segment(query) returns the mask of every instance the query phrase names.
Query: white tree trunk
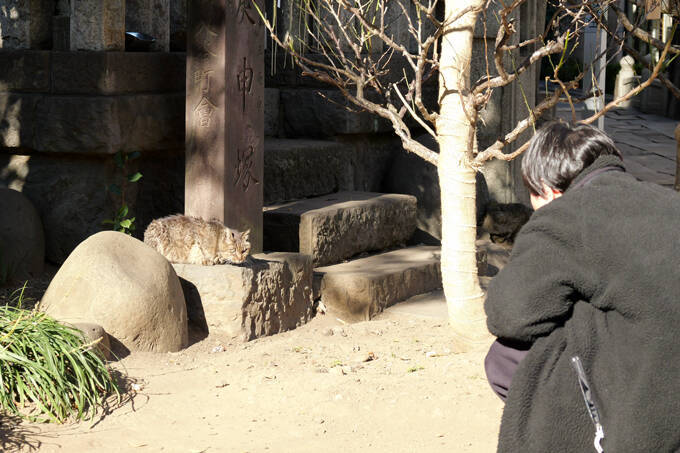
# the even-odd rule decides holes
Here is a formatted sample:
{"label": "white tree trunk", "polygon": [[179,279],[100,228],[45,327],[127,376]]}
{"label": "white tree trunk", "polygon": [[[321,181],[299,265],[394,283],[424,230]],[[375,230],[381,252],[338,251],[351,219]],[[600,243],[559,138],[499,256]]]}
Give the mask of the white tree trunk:
{"label": "white tree trunk", "polygon": [[[462,99],[469,87],[470,68],[474,27],[478,13],[470,12],[453,24],[449,24],[442,40],[439,83],[440,113],[436,125],[440,152],[438,168],[441,192],[442,234],[442,254],[441,258],[443,287],[448,306],[449,318],[461,348],[470,349],[488,344],[490,336],[486,327],[486,319],[483,309],[483,296],[477,275],[476,254],[476,192],[475,171],[468,163],[469,146],[476,147],[475,141],[470,142],[473,125],[465,114]],[[482,5],[482,0],[446,0],[446,20],[457,16],[465,7]]]}

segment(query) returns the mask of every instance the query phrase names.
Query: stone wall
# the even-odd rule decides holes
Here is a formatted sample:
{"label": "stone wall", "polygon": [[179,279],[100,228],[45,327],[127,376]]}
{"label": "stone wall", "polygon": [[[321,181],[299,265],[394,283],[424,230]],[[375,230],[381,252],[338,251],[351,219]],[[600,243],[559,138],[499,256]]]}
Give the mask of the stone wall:
{"label": "stone wall", "polygon": [[[126,200],[137,219],[138,237],[152,218],[183,211],[185,53],[165,51],[183,49],[186,36],[186,0],[8,0],[19,12],[12,16],[0,14],[2,37],[0,41],[0,185],[22,190],[37,207],[45,225],[47,258],[59,264],[83,238],[104,228],[100,223],[111,216],[121,202],[105,190],[118,176],[112,157],[116,152],[140,151],[141,157],[129,171],[141,170],[144,177],[125,192]],[[392,134],[390,125],[370,114],[350,112],[340,93],[291,68],[290,60],[284,66],[282,53],[266,55],[267,66],[278,60],[279,70],[266,69],[265,135],[272,137],[333,139],[353,151],[351,184],[341,186],[345,190],[388,190],[382,181],[388,180],[392,157],[400,144],[384,139]],[[480,149],[488,145],[526,115],[525,103],[534,104],[536,74],[532,69],[522,77],[523,91],[516,86],[497,91],[482,115],[485,124],[478,132]],[[518,174],[519,163],[490,162],[483,170],[492,198],[505,202],[527,199]],[[156,33],[160,41],[148,52],[124,52],[124,34],[134,16],[139,19],[137,31]],[[518,29],[532,33],[541,27],[541,2],[531,1],[520,13]],[[484,27],[477,26],[472,76],[474,80],[484,73]],[[486,38],[492,45],[498,28],[494,14],[488,14]],[[107,5],[111,8],[80,25],[80,18]],[[430,103],[436,97],[436,82],[427,87]],[[406,191],[393,177],[389,190]],[[403,22],[394,22],[395,33],[403,33]],[[399,60],[393,59],[393,73],[399,74]],[[163,11],[156,17],[149,13],[156,7]],[[437,231],[436,224],[423,230]],[[275,194],[270,201],[281,198]]]}
{"label": "stone wall", "polygon": [[0,185],[22,190],[38,208],[46,231],[46,256],[50,261],[61,262],[79,242],[91,234],[104,228],[100,222],[111,217],[121,202],[105,190],[122,176],[115,167],[113,157],[116,152],[141,151],[141,157],[127,170],[130,174],[138,169],[145,175],[139,183],[129,185],[126,200],[141,229],[155,216],[183,211],[184,115],[184,54],[115,52],[68,52],[16,50],[0,52]]}
{"label": "stone wall", "polygon": [[[279,118],[279,128],[274,131],[270,128],[269,133],[286,137],[309,137],[320,138],[351,134],[392,133],[392,128],[388,122],[374,115],[364,112],[355,113],[356,108],[344,98],[339,91],[310,77],[303,77],[290,63],[284,64],[285,56],[281,50],[274,52],[270,49],[266,59],[267,86],[279,90],[279,107],[276,113]],[[481,113],[481,120],[477,135],[479,148],[484,149],[510,130],[530,113],[526,107],[535,105],[540,65],[534,65],[520,77],[518,83],[496,90],[487,106]],[[482,170],[491,198],[503,203],[518,202],[530,203],[528,193],[523,185],[520,173],[520,159],[513,162],[489,161]],[[498,17],[492,9],[501,9],[495,1],[487,14],[486,29],[481,16],[475,28],[471,74],[471,80],[475,81],[487,74],[485,48],[492,52],[499,26]],[[546,3],[534,0],[525,2],[514,17],[517,33],[509,43],[514,44],[534,36],[544,29]],[[286,9],[286,1],[282,0],[284,16],[282,33],[297,33],[302,27],[296,27],[291,12]],[[425,88],[425,101],[431,105],[435,103],[438,88],[435,77]],[[404,62],[394,55],[389,64],[390,73],[401,76]],[[395,36],[406,37],[405,20],[395,20],[392,25]],[[528,45],[515,58],[514,64],[518,65],[534,48]],[[517,141],[520,145],[532,136],[529,130]],[[516,149],[516,144],[505,148],[504,152],[509,153]],[[513,61],[508,56],[505,67],[512,68]],[[418,125],[413,121],[414,136],[418,134]],[[495,75],[495,69],[491,61],[490,74]],[[308,58],[318,58],[312,54],[306,54]],[[276,61],[276,70],[271,69]]]}

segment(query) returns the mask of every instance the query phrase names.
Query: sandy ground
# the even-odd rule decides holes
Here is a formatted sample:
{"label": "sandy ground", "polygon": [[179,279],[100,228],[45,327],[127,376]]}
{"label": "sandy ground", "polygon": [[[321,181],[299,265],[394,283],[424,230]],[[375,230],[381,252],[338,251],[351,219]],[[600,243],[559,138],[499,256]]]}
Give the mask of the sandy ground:
{"label": "sandy ground", "polygon": [[[194,335],[190,347],[176,354],[135,353],[111,365],[123,389],[123,401],[96,420],[62,425],[32,424],[0,415],[0,452],[182,452],[186,453],[333,452],[495,452],[503,404],[488,387],[483,368],[485,350],[461,353],[446,321],[446,308],[441,291],[396,304],[371,321],[347,325],[331,314],[319,315],[306,325],[292,331],[245,343],[215,334],[202,338]],[[491,276],[508,261],[509,247],[487,244]],[[39,300],[57,269],[53,265],[26,290],[27,297]],[[7,300],[9,293],[0,291],[0,301]],[[483,288],[492,277],[481,277]]]}
{"label": "sandy ground", "polygon": [[176,354],[133,354],[112,366],[126,376],[126,401],[99,420],[58,426],[33,424],[4,420],[1,429],[3,451],[80,452],[345,452],[364,451],[387,452],[494,452],[503,403],[491,392],[483,374],[483,352],[458,353],[448,325],[442,320],[388,311],[372,321],[346,326],[328,314],[290,332],[241,344],[212,335]]}

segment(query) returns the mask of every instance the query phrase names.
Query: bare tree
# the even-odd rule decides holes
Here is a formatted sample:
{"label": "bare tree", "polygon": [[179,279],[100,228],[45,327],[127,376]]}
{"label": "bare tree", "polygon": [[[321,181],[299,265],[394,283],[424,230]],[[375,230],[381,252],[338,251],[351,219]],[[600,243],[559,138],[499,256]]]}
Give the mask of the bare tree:
{"label": "bare tree", "polygon": [[[520,42],[518,38],[517,11],[527,0],[295,0],[300,17],[306,18],[302,33],[279,32],[275,21],[264,20],[273,41],[291,55],[303,74],[334,86],[359,109],[371,112],[389,121],[406,149],[438,167],[441,191],[442,233],[442,277],[451,323],[462,348],[485,344],[488,334],[482,307],[483,295],[477,276],[475,243],[476,233],[475,173],[490,159],[511,160],[527,149],[528,142],[507,153],[504,149],[522,137],[524,132],[534,127],[538,118],[562,100],[572,105],[603,93],[604,86],[576,98],[571,93],[591,69],[589,64],[572,80],[560,80],[560,70],[581,40],[587,26],[605,26],[606,16],[615,1],[552,0],[555,11],[542,33]],[[554,90],[536,106],[527,106],[526,117],[485,149],[478,149],[476,137],[480,116],[495,90],[517,82],[528,69],[546,58],[550,58],[551,72],[546,81]],[[473,35],[478,18],[492,16],[500,23],[495,42],[486,42],[486,75],[477,81],[470,81]],[[668,54],[680,52],[668,42],[662,43],[646,38],[650,44],[661,48],[662,54],[650,77],[627,97],[635,95],[657,77]],[[610,31],[619,45],[618,52],[625,47],[625,36],[632,35],[641,40],[639,24],[629,23]],[[427,147],[414,139],[414,129],[426,131],[436,139],[439,151]],[[621,102],[616,100],[583,122],[591,122]],[[427,87],[436,85],[436,100],[428,102]],[[408,33],[395,34],[395,21],[404,25]]]}

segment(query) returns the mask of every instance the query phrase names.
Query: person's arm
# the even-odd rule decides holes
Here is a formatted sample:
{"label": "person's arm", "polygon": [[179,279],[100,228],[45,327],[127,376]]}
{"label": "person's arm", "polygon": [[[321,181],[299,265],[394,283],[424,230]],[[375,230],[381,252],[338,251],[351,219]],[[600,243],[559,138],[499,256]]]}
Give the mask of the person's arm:
{"label": "person's arm", "polygon": [[488,330],[498,337],[528,342],[533,342],[536,338],[546,335],[563,324],[570,315],[573,304],[580,299],[588,299],[592,292],[594,275],[590,272],[585,251],[581,239],[581,221],[556,206],[546,206],[536,213],[518,235],[510,261],[491,282],[485,303]]}

